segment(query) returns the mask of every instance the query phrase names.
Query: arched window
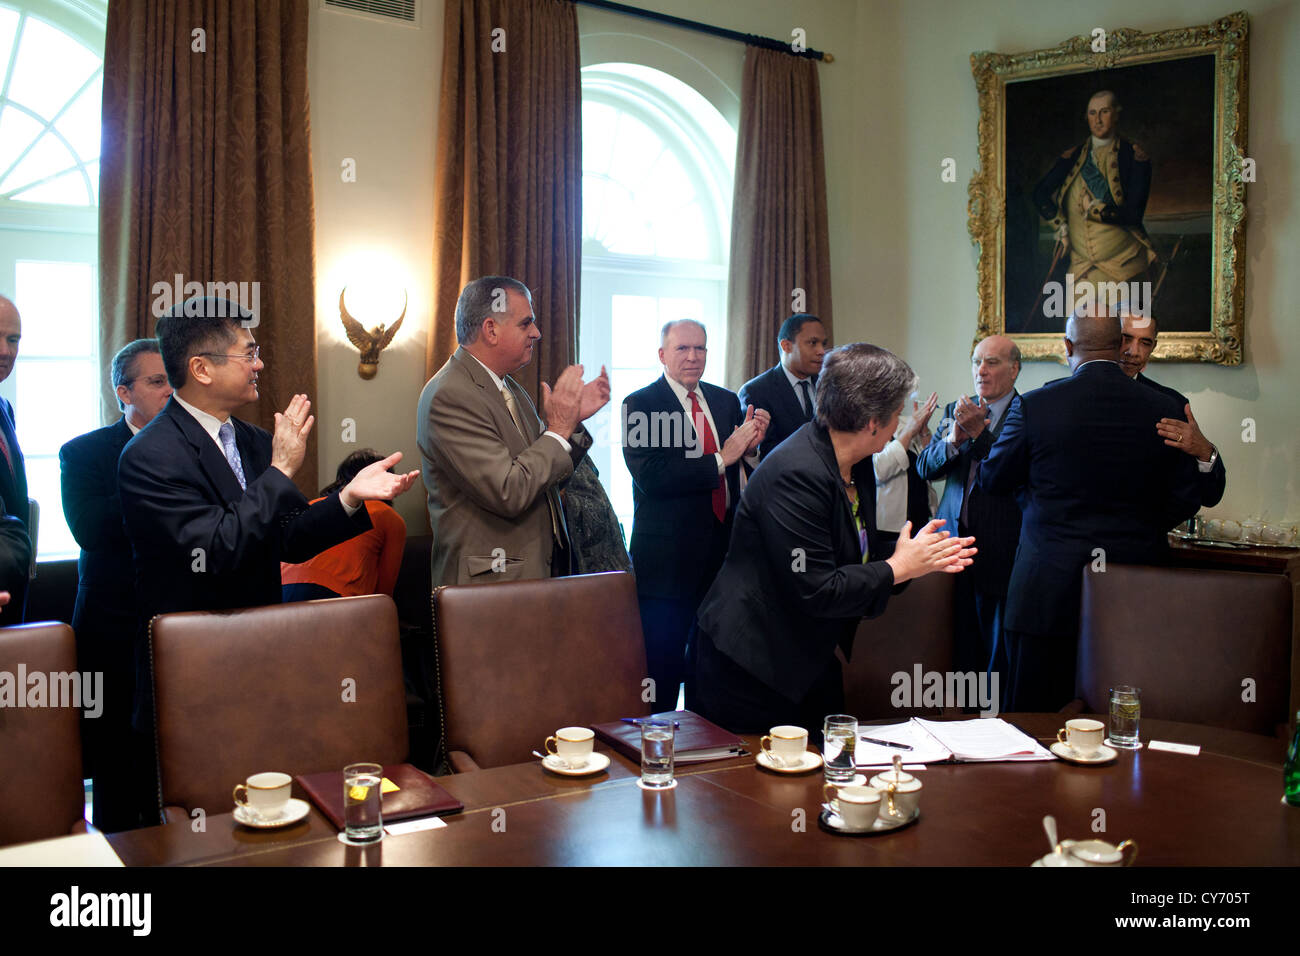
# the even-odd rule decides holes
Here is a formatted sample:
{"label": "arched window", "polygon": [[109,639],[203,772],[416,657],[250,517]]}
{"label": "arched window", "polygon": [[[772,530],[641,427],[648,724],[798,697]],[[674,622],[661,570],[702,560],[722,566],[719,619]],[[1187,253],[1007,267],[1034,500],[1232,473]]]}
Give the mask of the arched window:
{"label": "arched window", "polygon": [[583,241],[580,356],[589,376],[603,365],[611,372],[611,404],[588,424],[597,440],[590,454],[629,537],[633,507],[631,481],[622,458],[619,411],[626,395],[654,381],[663,372],[657,357],[660,327],[670,319],[692,318],[703,322],[708,332],[709,357],[704,380],[720,383],[724,369],[726,287],[736,133],[716,108],[694,89],[667,73],[634,63],[603,63],[583,68]]}
{"label": "arched window", "polygon": [[58,450],[65,441],[99,426],[99,400],[97,220],[102,86],[106,1],[83,0],[7,3],[0,0],[0,291],[14,299],[22,316],[22,336],[16,368],[0,386],[0,395],[14,403],[19,442],[25,457],[30,496],[41,504],[37,557],[45,561],[75,556],[79,550],[65,523],[61,504]]}

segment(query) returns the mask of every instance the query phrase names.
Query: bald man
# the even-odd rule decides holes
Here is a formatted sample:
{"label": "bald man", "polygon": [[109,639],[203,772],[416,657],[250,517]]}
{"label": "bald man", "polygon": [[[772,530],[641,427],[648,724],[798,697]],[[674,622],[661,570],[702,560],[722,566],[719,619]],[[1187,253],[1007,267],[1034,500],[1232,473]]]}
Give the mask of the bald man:
{"label": "bald man", "polygon": [[1157,345],[1158,323],[1154,316],[1144,318],[1122,310],[1122,342],[1120,363],[1126,375],[1140,384],[1161,392],[1175,400],[1182,412],[1178,418],[1163,419],[1157,425],[1157,430],[1166,443],[1196,458],[1201,492],[1201,506],[1208,508],[1217,505],[1222,498],[1226,487],[1226,469],[1218,450],[1202,433],[1185,396],[1173,389],[1160,384],[1142,374]]}
{"label": "bald man", "polygon": [[[24,459],[17,440],[14,409],[7,399],[0,398],[0,504],[4,515],[14,516],[21,525],[21,529],[14,525],[11,533],[16,539],[20,530],[24,535],[29,531],[30,511]],[[15,367],[21,335],[21,318],[15,305],[9,298],[0,295],[0,381],[7,379]],[[22,623],[29,574],[12,572],[0,584],[0,589],[10,592],[10,601],[0,612],[0,626]],[[29,540],[26,548],[29,562],[34,543]],[[23,550],[19,541],[14,551]]]}
{"label": "bald man", "polygon": [[1200,500],[1193,458],[1167,446],[1155,429],[1158,421],[1180,413],[1174,399],[1130,380],[1120,366],[1121,324],[1118,316],[1102,314],[1070,317],[1063,340],[1072,374],[1021,396],[1019,406],[1012,409],[978,475],[979,488],[994,494],[1018,494],[1023,510],[1020,539],[1009,583],[1005,627],[1009,672],[1003,705],[1005,711],[1056,711],[1074,699],[1081,577],[1085,567],[1100,571],[1105,563],[1160,563],[1167,552],[1166,531],[1195,514]]}
{"label": "bald man", "polygon": [[995,442],[1011,409],[1020,403],[1015,386],[1021,367],[1020,351],[1012,339],[997,334],[979,341],[971,358],[974,393],[947,404],[941,425],[915,463],[918,475],[927,481],[947,478],[937,515],[955,535],[974,535],[981,546],[971,568],[955,580],[955,627],[954,668],[961,672],[1006,671],[1002,633],[1008,583],[1019,538],[1021,515],[1019,506],[1012,494],[989,494],[974,484],[982,464]]}

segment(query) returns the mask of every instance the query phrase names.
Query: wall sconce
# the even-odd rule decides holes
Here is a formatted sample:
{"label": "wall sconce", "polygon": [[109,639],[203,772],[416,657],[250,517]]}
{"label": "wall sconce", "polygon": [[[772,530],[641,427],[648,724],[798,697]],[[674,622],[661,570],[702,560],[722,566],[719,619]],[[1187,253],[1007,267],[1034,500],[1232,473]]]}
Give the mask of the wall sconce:
{"label": "wall sconce", "polygon": [[[368,331],[359,321],[350,314],[345,304],[344,297],[347,287],[345,286],[340,293],[339,303],[340,317],[348,338],[360,351],[358,374],[364,380],[373,379],[376,375],[381,351],[390,344],[403,322],[408,304],[408,295],[403,289],[403,304],[401,312],[396,321],[390,328],[382,322]],[[367,318],[371,317],[370,310],[366,310]]]}

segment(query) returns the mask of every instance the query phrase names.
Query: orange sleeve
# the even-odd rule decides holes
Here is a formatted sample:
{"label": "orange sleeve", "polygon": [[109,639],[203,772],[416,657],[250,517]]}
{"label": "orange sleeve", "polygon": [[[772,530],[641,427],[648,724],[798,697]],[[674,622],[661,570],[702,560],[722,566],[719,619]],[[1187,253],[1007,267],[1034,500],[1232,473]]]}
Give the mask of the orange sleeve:
{"label": "orange sleeve", "polygon": [[383,540],[378,560],[377,592],[392,596],[401,566],[407,532],[403,518],[391,507],[381,502],[367,502],[367,506],[373,526],[381,531]]}

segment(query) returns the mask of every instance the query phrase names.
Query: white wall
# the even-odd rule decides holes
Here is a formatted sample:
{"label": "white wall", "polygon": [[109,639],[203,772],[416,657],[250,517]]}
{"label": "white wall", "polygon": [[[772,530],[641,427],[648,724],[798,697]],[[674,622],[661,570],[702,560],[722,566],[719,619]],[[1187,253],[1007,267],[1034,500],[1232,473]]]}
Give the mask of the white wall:
{"label": "white wall", "polygon": [[[976,323],[976,252],[967,234],[967,185],[977,160],[977,97],[969,66],[969,53],[980,50],[1014,52],[1050,46],[1096,28],[1130,27],[1146,31],[1205,23],[1240,6],[1204,0],[1151,0],[1138,6],[1124,0],[1048,4],[1027,0],[871,0],[858,20],[859,54],[867,58],[878,50],[891,59],[889,86],[865,101],[893,108],[862,111],[859,145],[892,143],[893,149],[869,151],[880,162],[864,165],[854,205],[865,215],[856,243],[868,243],[860,266],[871,305],[852,326],[842,283],[836,286],[836,333],[840,342],[860,337],[899,347],[918,372],[925,392],[935,387],[946,400],[971,389],[967,361]],[[1246,331],[1245,365],[1233,368],[1195,363],[1152,363],[1152,377],[1187,394],[1205,433],[1221,447],[1228,470],[1227,493],[1215,514],[1300,518],[1294,414],[1300,404],[1295,379],[1300,376],[1300,338],[1296,316],[1300,301],[1288,273],[1300,247],[1300,221],[1294,214],[1300,159],[1295,147],[1300,124],[1296,93],[1300,88],[1300,4],[1264,1],[1245,5],[1250,18],[1249,155],[1258,161],[1258,182],[1247,187]],[[1063,373],[1062,365],[1037,362],[1026,364],[1019,385],[1023,392]],[[949,155],[958,161],[958,183],[940,182],[939,163]],[[1242,443],[1242,419],[1257,421],[1257,443]],[[887,22],[888,43],[875,27]]]}
{"label": "white wall", "polygon": [[[317,420],[320,484],[330,481],[339,462],[352,451],[369,445],[384,453],[403,451],[401,470],[419,469],[415,407],[424,382],[424,357],[432,296],[434,149],[442,52],[443,3],[427,2],[418,28],[311,6],[309,72],[316,221],[316,303],[318,338],[318,395],[312,396]],[[377,377],[365,382],[357,375],[358,351],[346,339],[339,319],[338,300],[342,286],[370,269],[372,262],[384,263],[410,291],[406,318],[393,343],[383,352]],[[427,531],[423,484],[418,485],[394,503],[412,535]],[[342,182],[343,160],[356,160],[356,182]],[[342,421],[355,420],[356,444],[344,443]]]}

